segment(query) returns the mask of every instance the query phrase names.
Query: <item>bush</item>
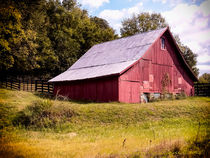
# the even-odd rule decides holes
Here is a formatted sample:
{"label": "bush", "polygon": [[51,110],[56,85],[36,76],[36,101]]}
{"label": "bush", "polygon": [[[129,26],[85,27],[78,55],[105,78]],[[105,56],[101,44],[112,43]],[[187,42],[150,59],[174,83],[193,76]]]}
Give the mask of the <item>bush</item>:
{"label": "bush", "polygon": [[72,111],[69,107],[61,106],[55,106],[51,101],[46,99],[47,100],[42,100],[34,102],[32,105],[27,107],[23,110],[19,112],[13,122],[15,126],[16,125],[21,125],[26,127],[35,128],[55,128],[57,127],[63,123],[70,120],[73,115],[75,114],[73,110]]}
{"label": "bush", "polygon": [[176,96],[176,99],[185,99],[187,96],[185,92],[183,91],[182,90],[180,94],[179,92]]}

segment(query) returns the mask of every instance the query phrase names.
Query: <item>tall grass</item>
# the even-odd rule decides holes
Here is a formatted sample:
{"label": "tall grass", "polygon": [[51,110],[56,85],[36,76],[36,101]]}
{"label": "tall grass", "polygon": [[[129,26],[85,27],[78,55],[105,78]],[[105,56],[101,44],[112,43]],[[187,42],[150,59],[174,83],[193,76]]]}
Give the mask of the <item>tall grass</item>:
{"label": "tall grass", "polygon": [[54,129],[66,122],[70,121],[71,117],[76,114],[71,109],[66,106],[54,106],[53,102],[52,101],[47,99],[43,99],[43,100],[36,101],[31,104],[33,105],[28,106],[24,109],[20,111],[17,113],[15,119],[14,117],[13,124],[16,125],[21,125],[27,128],[38,129],[50,128]]}
{"label": "tall grass", "polygon": [[[11,140],[1,144],[0,153],[5,153],[11,157],[44,157],[49,158],[53,157],[57,158],[66,157],[96,157],[100,158],[113,157],[182,157],[190,156],[205,157],[208,153],[209,144],[210,102],[210,98],[202,98],[194,97],[185,99],[169,101],[163,101],[145,104],[102,103],[85,103],[65,101],[60,101],[51,99],[41,98],[33,93],[4,90],[0,90],[0,103],[4,103],[6,109],[2,110],[8,117],[2,117],[10,120],[8,125],[2,121],[4,128],[11,127],[16,131]],[[4,135],[9,138],[12,132]],[[17,108],[9,108],[6,106],[14,106]]]}

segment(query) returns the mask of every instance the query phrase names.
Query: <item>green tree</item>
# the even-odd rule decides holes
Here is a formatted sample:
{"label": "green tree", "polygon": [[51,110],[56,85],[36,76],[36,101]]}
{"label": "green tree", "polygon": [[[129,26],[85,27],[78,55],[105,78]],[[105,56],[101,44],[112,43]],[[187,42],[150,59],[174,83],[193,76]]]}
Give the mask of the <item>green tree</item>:
{"label": "green tree", "polygon": [[197,62],[197,54],[193,53],[193,51],[187,46],[181,43],[180,39],[178,35],[175,35],[174,37],[180,49],[185,60],[196,76],[198,76],[199,72],[199,70],[196,66]]}
{"label": "green tree", "polygon": [[91,22],[93,22],[96,26],[99,33],[98,37],[96,37],[100,40],[98,41],[99,43],[103,42],[113,40],[118,38],[118,36],[113,29],[113,28],[110,27],[108,22],[106,20],[95,16],[96,17],[92,17],[90,18]]}
{"label": "green tree", "polygon": [[199,82],[202,83],[210,83],[210,73],[205,73],[199,77]]}
{"label": "green tree", "polygon": [[[7,10],[1,10],[1,14],[7,14],[2,16],[0,16],[4,18],[0,20],[1,23],[2,21],[2,27],[8,29],[9,27],[8,26],[13,29],[13,32],[18,32],[18,35],[12,36],[14,35],[6,36],[11,38],[5,40],[10,44],[10,51],[4,56],[2,62],[10,56],[11,62],[6,61],[8,62],[6,63],[11,65],[10,66],[3,69],[10,73],[8,74],[17,75],[24,75],[30,72],[39,67],[38,63],[37,62],[39,58],[38,57],[37,49],[39,45],[38,46],[37,39],[37,31],[34,26],[38,26],[36,22],[32,17],[36,14],[36,9],[37,9],[36,5],[39,5],[42,0],[33,1],[34,5],[31,5],[30,1],[25,0],[23,1],[19,0],[15,1],[10,0],[6,1],[2,6]],[[15,17],[15,14],[18,14],[17,18],[14,21]],[[12,34],[11,30],[9,34]],[[1,35],[4,34],[1,31]],[[36,16],[39,17],[40,19],[40,16]]]}
{"label": "green tree", "polygon": [[0,2],[0,37],[0,71],[6,71],[8,74],[24,76],[31,76],[44,77],[48,78],[56,75],[64,71],[68,68],[93,45],[99,43],[115,39],[116,37],[115,32],[104,19],[89,16],[87,10],[82,10],[76,0],[62,0],[64,1],[56,0],[9,0],[4,2]]}
{"label": "green tree", "polygon": [[103,30],[108,29],[110,28],[110,27],[107,21],[104,19],[94,16],[95,17],[91,17],[90,20],[96,24],[100,29],[105,29]]}
{"label": "green tree", "polygon": [[165,20],[161,15],[162,14],[152,13],[153,14],[147,13],[141,13],[137,15],[134,15],[130,18],[126,19],[122,21],[122,28],[120,30],[122,38],[123,37],[124,37],[136,34],[137,33],[147,32],[148,31],[157,29],[162,28],[167,26],[167,24]]}
{"label": "green tree", "polygon": [[77,1],[75,0],[63,0],[62,2],[62,6],[69,11],[70,11],[76,7],[78,6],[77,3]]}
{"label": "green tree", "polygon": [[49,21],[48,32],[48,36],[51,42],[52,46],[53,49],[58,60],[58,61],[54,63],[50,63],[55,65],[55,72],[59,73],[64,71],[77,60],[76,55],[80,49],[80,44],[79,46],[78,42],[73,39],[74,29],[77,27],[78,23],[76,15],[72,14],[72,10],[71,12],[65,9],[63,6],[56,2],[52,1],[52,2],[48,3],[47,13],[50,18]]}
{"label": "green tree", "polygon": [[15,60],[15,56],[19,55],[18,54],[17,52],[13,53],[13,48],[22,41],[22,36],[24,36],[24,31],[22,30],[21,19],[21,15],[19,11],[15,7],[11,6],[0,6],[0,50],[0,70],[7,70],[12,67],[13,67]]}

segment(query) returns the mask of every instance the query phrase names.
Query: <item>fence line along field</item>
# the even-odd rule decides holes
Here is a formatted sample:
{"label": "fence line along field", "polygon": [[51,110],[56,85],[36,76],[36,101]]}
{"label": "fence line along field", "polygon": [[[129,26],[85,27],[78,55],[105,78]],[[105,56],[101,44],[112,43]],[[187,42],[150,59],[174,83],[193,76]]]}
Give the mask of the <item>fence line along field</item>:
{"label": "fence line along field", "polygon": [[131,158],[146,157],[208,157],[209,153],[209,145],[210,102],[210,97],[191,97],[179,100],[171,100],[161,101],[144,104],[127,104],[114,102],[106,103],[77,102],[66,100],[49,99],[41,97],[36,93],[4,89],[0,89],[0,158],[4,157],[11,158],[15,157],[30,158],[36,158],[40,157],[45,158],[55,158],[72,157],[79,158],[83,157],[100,158],[122,158],[127,157]]}
{"label": "fence line along field", "polygon": [[32,80],[27,79],[23,80],[25,79],[15,79],[7,78],[5,79],[0,81],[0,86],[4,88],[19,90],[28,91],[34,92],[35,91],[39,92],[52,94],[53,92],[53,88],[54,88],[52,83],[50,83],[46,80],[34,80],[30,79]]}
{"label": "fence line along field", "polygon": [[194,85],[195,91],[195,95],[198,96],[210,96],[210,83],[197,83]]}

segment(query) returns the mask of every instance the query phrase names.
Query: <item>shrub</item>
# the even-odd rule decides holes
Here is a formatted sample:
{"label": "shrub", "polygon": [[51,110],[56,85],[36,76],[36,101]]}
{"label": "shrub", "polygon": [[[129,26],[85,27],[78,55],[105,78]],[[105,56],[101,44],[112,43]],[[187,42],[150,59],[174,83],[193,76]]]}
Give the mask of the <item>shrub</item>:
{"label": "shrub", "polygon": [[51,101],[46,99],[47,100],[42,100],[34,102],[32,105],[27,107],[23,110],[19,112],[13,122],[15,126],[16,125],[21,125],[26,127],[35,128],[55,128],[57,127],[63,123],[70,120],[73,115],[75,114],[73,110],[72,111],[69,107],[61,106],[55,106]]}
{"label": "shrub", "polygon": [[187,96],[185,92],[183,91],[182,90],[180,94],[179,92],[176,96],[176,99],[185,99]]}

